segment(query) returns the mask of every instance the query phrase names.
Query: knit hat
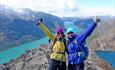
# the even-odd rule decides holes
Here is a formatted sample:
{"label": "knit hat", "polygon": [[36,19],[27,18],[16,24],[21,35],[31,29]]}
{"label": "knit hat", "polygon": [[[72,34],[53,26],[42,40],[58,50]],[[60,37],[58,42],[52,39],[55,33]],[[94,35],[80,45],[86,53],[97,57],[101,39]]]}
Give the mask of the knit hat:
{"label": "knit hat", "polygon": [[57,33],[64,33],[64,31],[62,27],[58,27],[56,30]]}
{"label": "knit hat", "polygon": [[73,32],[74,34],[74,29],[72,28],[68,28],[66,32],[66,33]]}

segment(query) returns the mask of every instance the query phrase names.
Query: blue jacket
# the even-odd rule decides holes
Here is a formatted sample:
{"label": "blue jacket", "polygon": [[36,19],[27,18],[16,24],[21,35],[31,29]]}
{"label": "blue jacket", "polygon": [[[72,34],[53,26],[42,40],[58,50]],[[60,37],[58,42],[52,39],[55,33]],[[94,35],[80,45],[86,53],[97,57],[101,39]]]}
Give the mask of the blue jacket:
{"label": "blue jacket", "polygon": [[86,41],[87,37],[91,35],[91,34],[95,28],[97,24],[96,23],[92,23],[94,24],[90,24],[92,25],[90,26],[84,31],[80,34],[79,35],[75,35],[71,38],[68,38],[69,42],[68,40],[68,63],[71,64],[78,64],[84,62],[85,58],[77,55],[72,55],[75,54],[77,53],[75,52],[81,52],[81,50],[78,45],[79,44],[77,44],[74,42],[76,38],[77,42],[82,46],[80,47],[84,47],[83,43]]}

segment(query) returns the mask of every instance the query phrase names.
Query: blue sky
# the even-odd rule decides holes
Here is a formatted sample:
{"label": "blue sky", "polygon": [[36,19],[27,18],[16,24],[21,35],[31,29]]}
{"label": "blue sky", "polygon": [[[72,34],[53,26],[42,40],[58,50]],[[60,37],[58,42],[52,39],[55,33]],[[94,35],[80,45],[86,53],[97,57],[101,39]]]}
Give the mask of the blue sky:
{"label": "blue sky", "polygon": [[11,7],[18,8],[29,8],[36,11],[42,11],[48,13],[50,13],[54,15],[62,17],[67,16],[79,16],[83,17],[81,16],[86,17],[91,16],[102,15],[106,15],[115,16],[115,8],[114,10],[115,6],[115,0],[0,0],[0,4],[6,5]]}
{"label": "blue sky", "polygon": [[78,3],[85,6],[90,6],[103,7],[114,7],[115,5],[115,0],[77,0]]}

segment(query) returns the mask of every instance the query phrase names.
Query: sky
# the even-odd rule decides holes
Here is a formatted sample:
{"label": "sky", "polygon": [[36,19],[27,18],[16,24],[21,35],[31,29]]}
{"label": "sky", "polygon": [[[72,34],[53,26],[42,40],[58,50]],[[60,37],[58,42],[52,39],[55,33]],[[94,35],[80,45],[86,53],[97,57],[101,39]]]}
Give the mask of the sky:
{"label": "sky", "polygon": [[74,16],[75,17],[79,16],[84,17],[92,16],[101,15],[99,16],[104,15],[115,16],[115,0],[0,0],[0,4],[3,5],[4,5],[15,8],[29,8],[35,11],[42,11],[46,13],[48,13],[61,17],[70,17]]}

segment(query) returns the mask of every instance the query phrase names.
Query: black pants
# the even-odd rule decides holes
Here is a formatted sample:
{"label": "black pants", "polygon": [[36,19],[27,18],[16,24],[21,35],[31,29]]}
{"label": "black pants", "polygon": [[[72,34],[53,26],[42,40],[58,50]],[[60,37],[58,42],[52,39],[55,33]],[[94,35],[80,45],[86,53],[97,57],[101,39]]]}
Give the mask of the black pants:
{"label": "black pants", "polygon": [[77,64],[69,64],[69,70],[84,70],[84,61],[83,63]]}
{"label": "black pants", "polygon": [[[60,61],[52,60],[51,58],[50,63],[48,69],[49,70],[58,70],[56,69],[61,70],[66,70],[66,62],[62,62],[62,64]],[[60,65],[60,63],[61,63],[61,64]]]}

